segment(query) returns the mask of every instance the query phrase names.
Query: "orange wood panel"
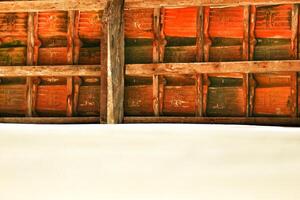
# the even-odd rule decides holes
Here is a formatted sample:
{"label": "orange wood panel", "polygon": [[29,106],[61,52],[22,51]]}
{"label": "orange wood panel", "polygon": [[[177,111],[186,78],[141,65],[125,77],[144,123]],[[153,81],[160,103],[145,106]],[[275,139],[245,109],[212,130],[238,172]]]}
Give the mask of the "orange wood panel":
{"label": "orange wood panel", "polygon": [[26,47],[15,47],[13,48],[0,48],[0,66],[15,66],[20,65],[18,66],[25,65],[26,65]]}
{"label": "orange wood panel", "polygon": [[102,24],[101,22],[102,12],[80,12],[79,21],[79,30],[78,30],[80,39],[81,38],[85,38],[90,40],[93,39],[100,39],[102,30]]}
{"label": "orange wood panel", "polygon": [[91,116],[95,115],[99,115],[100,107],[100,85],[97,86],[95,85],[91,86],[81,86],[79,92],[79,97],[77,111],[79,114],[80,115],[87,115]]}
{"label": "orange wood panel", "polygon": [[25,114],[26,110],[26,85],[0,85],[0,114]]}
{"label": "orange wood panel", "polygon": [[210,37],[215,38],[213,37],[232,38],[243,38],[244,28],[243,29],[244,20],[243,22],[244,16],[243,7],[231,7],[227,8],[211,8],[210,11],[209,22],[210,20],[209,29],[209,33]]}
{"label": "orange wood panel", "polygon": [[264,115],[283,116],[287,116],[292,114],[291,107],[291,88],[289,87],[275,87],[273,88],[256,88],[255,91],[254,115]]}
{"label": "orange wood panel", "polygon": [[191,115],[191,116],[195,115],[196,110],[196,87],[194,86],[165,86],[164,89],[163,110],[163,114],[166,116],[186,116]]}
{"label": "orange wood panel", "polygon": [[91,47],[89,48],[80,48],[79,60],[79,64],[89,64],[91,65],[96,64],[100,64],[100,47]]}
{"label": "orange wood panel", "polygon": [[146,116],[153,115],[153,90],[152,85],[142,85],[138,86],[129,86],[125,87],[125,100],[124,105],[125,111],[125,115],[130,116]]}
{"label": "orange wood panel", "polygon": [[67,89],[66,85],[40,85],[38,87],[36,101],[36,110],[40,115],[40,113],[49,115],[54,114],[64,114],[66,113],[67,105]]}
{"label": "orange wood panel", "polygon": [[67,47],[58,47],[56,48],[40,48],[39,51],[39,64],[42,65],[53,65],[66,64],[67,62]]}
{"label": "orange wood panel", "polygon": [[60,11],[62,12],[42,12],[38,13],[38,33],[39,37],[43,38],[56,37],[66,37],[67,31],[68,19],[67,12],[66,12]]}
{"label": "orange wood panel", "polygon": [[195,7],[190,7],[188,8],[171,8],[165,9],[164,20],[164,30],[165,36],[174,37],[196,37],[196,33],[197,31],[196,27],[197,23],[197,10],[199,10]]}
{"label": "orange wood panel", "polygon": [[124,14],[125,26],[125,38],[145,38],[151,39],[154,37],[153,32],[153,9],[136,9],[132,10],[125,10]]}
{"label": "orange wood panel", "polygon": [[291,21],[292,5],[280,5],[278,6],[271,6],[257,7],[256,15],[255,34],[256,38],[291,38]]}
{"label": "orange wood panel", "polygon": [[0,13],[0,47],[21,46],[26,46],[27,44],[27,22],[28,14],[26,13]]}

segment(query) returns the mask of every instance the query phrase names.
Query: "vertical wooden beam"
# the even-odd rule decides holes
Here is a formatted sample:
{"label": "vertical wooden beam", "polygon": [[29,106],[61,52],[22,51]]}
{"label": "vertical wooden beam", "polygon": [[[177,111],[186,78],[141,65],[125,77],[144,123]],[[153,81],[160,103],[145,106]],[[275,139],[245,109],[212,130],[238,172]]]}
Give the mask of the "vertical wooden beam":
{"label": "vertical wooden beam", "polygon": [[32,95],[31,93],[32,97],[32,114],[33,116],[37,116],[36,108],[36,104],[38,91],[38,85],[40,84],[41,80],[40,78],[33,78],[32,81]]}
{"label": "vertical wooden beam", "polygon": [[249,96],[248,94],[249,101],[248,99],[249,103],[248,102],[249,106],[249,112],[248,110],[249,114],[248,115],[252,117],[254,112],[255,95],[256,82],[254,78],[254,75],[253,74],[249,74],[249,84],[248,82],[249,86]]}
{"label": "vertical wooden beam", "polygon": [[160,114],[160,97],[159,99],[160,94],[158,93],[160,93],[160,89],[159,84],[160,86],[159,76],[157,75],[153,75],[153,108],[154,114],[155,116],[159,116]]}
{"label": "vertical wooden beam", "polygon": [[[34,61],[34,19],[35,13],[28,13],[27,35],[27,65],[29,66],[33,65]],[[32,117],[32,78],[28,77],[26,78],[27,94],[27,109],[26,116],[28,117]]]}
{"label": "vertical wooden beam", "polygon": [[73,95],[72,97],[73,91],[73,78],[71,77],[67,77],[67,109],[66,116],[68,117],[72,117],[73,113]]}
{"label": "vertical wooden beam", "polygon": [[34,18],[34,45],[33,60],[33,65],[38,65],[38,60],[39,48],[41,45],[41,43],[39,39],[38,32],[38,13],[35,13]]}
{"label": "vertical wooden beam", "polygon": [[255,36],[255,31],[256,15],[256,6],[251,6],[250,11],[250,31],[249,36],[250,34],[250,47],[249,56],[249,60],[254,60],[254,56],[255,46],[257,42]]}
{"label": "vertical wooden beam", "polygon": [[100,52],[101,54],[100,59],[101,69],[101,83],[100,87],[101,92],[100,99],[100,123],[105,124],[103,123],[107,123],[107,66],[108,46],[107,48],[108,43],[107,39],[108,39],[107,35],[108,33],[107,28],[108,18],[107,14],[108,15],[107,11],[104,11],[102,18],[102,28],[100,46]]}
{"label": "vertical wooden beam", "polygon": [[104,17],[106,33],[104,37],[107,42],[107,59],[105,64],[103,64],[107,66],[107,123],[113,124],[118,123],[122,123],[123,119],[124,111],[124,73],[125,75],[124,68],[124,0],[108,0],[107,5],[104,12]]}
{"label": "vertical wooden beam", "polygon": [[212,43],[212,42],[209,35],[209,21],[210,11],[210,7],[205,7],[204,10],[204,20],[203,24],[204,40],[204,61],[207,62],[209,61],[209,55],[210,47]]}
{"label": "vertical wooden beam", "polygon": [[199,62],[203,62],[204,59],[203,58],[204,39],[203,31],[204,25],[204,11],[203,7],[198,7],[197,14],[196,27],[197,33],[196,38],[196,50],[197,48],[196,57],[196,61]]}
{"label": "vertical wooden beam", "polygon": [[249,89],[250,91],[249,81],[249,74],[244,74],[243,77],[243,87],[244,93],[245,107],[246,111],[245,114],[246,112],[246,117],[249,117],[250,115],[249,108],[250,110],[249,97],[248,99],[249,95]]}
{"label": "vertical wooden beam", "polygon": [[[73,45],[74,37],[74,31],[75,15],[75,11],[68,11],[68,21],[67,40],[67,64],[72,65],[73,63],[73,55],[74,43]],[[71,77],[67,77],[67,109],[66,116],[68,117],[72,117],[73,113],[73,78]]]}
{"label": "vertical wooden beam", "polygon": [[80,77],[74,77],[74,90],[73,105],[73,116],[77,116],[78,112],[77,114],[78,111],[77,111],[79,99],[79,93],[80,87],[82,83],[82,81]]}
{"label": "vertical wooden beam", "polygon": [[203,77],[203,99],[202,97],[203,102],[202,107],[203,105],[202,114],[205,118],[207,115],[207,109],[208,95],[208,91],[210,83],[209,78],[207,74],[204,74]]}
{"label": "vertical wooden beam", "polygon": [[73,59],[73,63],[74,65],[78,65],[79,61],[79,56],[81,45],[81,41],[79,37],[79,25],[80,15],[80,11],[75,11],[74,28],[74,44]]}
{"label": "vertical wooden beam", "polygon": [[292,117],[297,118],[298,116],[298,77],[297,72],[291,74],[291,103]]}
{"label": "vertical wooden beam", "polygon": [[243,44],[243,60],[245,61],[249,60],[249,25],[250,19],[249,21],[250,13],[250,6],[244,6],[244,27]]}
{"label": "vertical wooden beam", "polygon": [[160,59],[160,26],[160,8],[154,8],[153,15],[153,31],[154,35],[153,44],[153,63],[159,63]]}
{"label": "vertical wooden beam", "polygon": [[299,13],[298,4],[294,4],[292,10],[292,15],[291,28],[292,32],[291,41],[291,56],[293,59],[297,59],[298,57],[298,23]]}
{"label": "vertical wooden beam", "polygon": [[159,60],[160,62],[164,62],[165,48],[165,47],[167,43],[166,38],[165,40],[164,27],[165,24],[164,23],[165,12],[165,8],[163,8],[161,9],[160,22],[160,31],[159,48]]}
{"label": "vertical wooden beam", "polygon": [[203,115],[203,79],[202,74],[197,74],[196,77],[196,107],[195,105],[196,109],[196,113],[195,113],[197,117],[202,117]]}
{"label": "vertical wooden beam", "polygon": [[74,33],[74,29],[75,15],[75,11],[68,11],[68,22],[67,39],[67,64],[73,65],[73,50],[74,44],[73,46]]}

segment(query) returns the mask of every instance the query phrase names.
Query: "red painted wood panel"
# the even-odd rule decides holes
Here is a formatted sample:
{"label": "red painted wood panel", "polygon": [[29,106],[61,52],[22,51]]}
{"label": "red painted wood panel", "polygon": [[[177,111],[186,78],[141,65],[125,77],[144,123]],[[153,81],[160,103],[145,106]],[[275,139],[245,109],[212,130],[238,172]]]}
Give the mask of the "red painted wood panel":
{"label": "red painted wood panel", "polygon": [[197,15],[197,8],[195,7],[190,7],[188,8],[171,8],[165,9],[164,22],[164,32],[166,36],[173,37],[196,37]]}
{"label": "red painted wood panel", "polygon": [[102,16],[102,12],[80,12],[79,23],[79,28],[78,30],[80,39],[81,38],[85,38],[90,40],[93,39],[99,39],[101,38],[102,26],[101,20]]}
{"label": "red painted wood panel", "polygon": [[210,11],[210,15],[209,19],[210,23],[209,26],[209,33],[210,37],[237,38],[243,38],[243,31],[244,33],[243,27],[244,23],[243,18],[244,20],[243,11],[243,7],[230,7],[228,8],[211,8]]}
{"label": "red painted wood panel", "polygon": [[125,38],[153,38],[153,9],[136,9],[134,10],[125,10],[124,14],[125,26]]}
{"label": "red painted wood panel", "polygon": [[99,84],[98,86],[93,85],[95,86],[81,86],[79,92],[79,99],[78,104],[77,111],[79,114],[80,115],[87,115],[91,116],[95,115],[99,115],[100,111],[100,88]]}
{"label": "red painted wood panel", "polygon": [[154,114],[153,111],[153,92],[152,85],[143,85],[139,86],[129,86],[125,87],[125,100],[124,104],[125,114],[127,116],[149,116]]}
{"label": "red painted wood panel", "polygon": [[58,47],[56,48],[40,48],[39,51],[39,64],[42,65],[54,65],[67,64],[67,48],[65,47]]}
{"label": "red painted wood panel", "polygon": [[62,114],[66,113],[67,103],[67,89],[66,85],[42,85],[38,86],[38,91],[36,99],[36,110],[40,115],[40,113],[49,115],[54,114]]}
{"label": "red painted wood panel", "polygon": [[38,31],[39,37],[43,38],[56,37],[66,37],[67,31],[68,19],[67,12],[66,12],[60,11],[62,12],[39,12],[38,15]]}
{"label": "red painted wood panel", "polygon": [[0,85],[0,114],[25,114],[27,102],[26,101],[26,85]]}
{"label": "red painted wood panel", "polygon": [[27,13],[0,13],[0,47],[19,46],[26,46],[27,44],[27,20],[28,16]]}
{"label": "red painted wood panel", "polygon": [[89,64],[91,65],[96,64],[100,64],[100,47],[91,47],[89,48],[80,48],[79,60],[79,64]]}
{"label": "red painted wood panel", "polygon": [[256,18],[255,30],[255,34],[256,38],[291,38],[291,19],[292,5],[281,5],[277,6],[271,6],[257,7]]}
{"label": "red painted wood panel", "polygon": [[163,112],[164,116],[186,116],[190,115],[191,116],[195,115],[196,99],[196,90],[195,86],[165,86],[164,89],[164,93]]}
{"label": "red painted wood panel", "polygon": [[255,91],[254,115],[264,115],[283,116],[287,116],[292,114],[291,107],[291,88],[289,87],[274,87],[272,88],[256,88]]}

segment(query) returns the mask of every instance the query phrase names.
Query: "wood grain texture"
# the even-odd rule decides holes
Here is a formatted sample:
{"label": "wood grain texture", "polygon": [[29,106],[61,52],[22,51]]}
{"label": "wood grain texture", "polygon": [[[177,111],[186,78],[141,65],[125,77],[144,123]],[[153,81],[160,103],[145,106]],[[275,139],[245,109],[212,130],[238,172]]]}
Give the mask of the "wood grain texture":
{"label": "wood grain texture", "polygon": [[124,54],[124,0],[107,0],[107,6],[105,10],[105,14],[107,22],[107,49],[108,47],[107,54],[107,123],[121,123],[123,120],[124,110],[123,106],[124,102],[124,67],[125,63]]}
{"label": "wood grain texture", "polygon": [[0,69],[0,77],[21,77],[28,76],[26,77],[45,76],[56,76],[63,77],[67,75],[70,76],[101,76],[101,70],[99,65],[76,65],[72,66],[68,65],[58,65],[56,66],[13,66],[15,67],[7,66],[1,66]]}
{"label": "wood grain texture", "polygon": [[153,74],[162,75],[190,74],[201,73],[261,73],[284,72],[295,72],[300,71],[300,61],[294,60],[290,60],[286,61],[255,61],[233,62],[219,62],[197,63],[171,63],[149,64],[136,64],[126,65],[126,75],[135,76],[152,76]]}

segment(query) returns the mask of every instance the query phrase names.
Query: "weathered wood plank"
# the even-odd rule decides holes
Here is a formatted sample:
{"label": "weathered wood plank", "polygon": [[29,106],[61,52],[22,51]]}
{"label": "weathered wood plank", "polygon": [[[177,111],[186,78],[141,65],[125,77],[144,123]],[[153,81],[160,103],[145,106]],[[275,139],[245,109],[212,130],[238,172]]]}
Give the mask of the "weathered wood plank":
{"label": "weathered wood plank", "polygon": [[106,22],[107,33],[106,38],[107,36],[107,123],[120,123],[123,121],[124,109],[124,68],[125,64],[124,53],[124,0],[107,0],[107,6],[105,9],[104,14]]}
{"label": "weathered wood plank", "polygon": [[268,5],[283,4],[287,4],[300,3],[300,1],[298,0],[183,0],[179,1],[169,0],[126,0],[125,7],[128,8],[155,7],[173,7],[196,6],[209,6],[207,5],[216,6],[223,6],[225,5],[236,6],[243,5],[241,6],[253,4],[254,5]]}
{"label": "weathered wood plank", "polygon": [[278,117],[273,118],[271,117],[239,117],[125,117],[124,119],[124,123],[202,123],[209,124],[207,123],[216,124],[238,124],[261,125],[274,125],[279,126],[277,125],[294,126],[300,126],[300,118]]}
{"label": "weathered wood plank", "polygon": [[20,117],[4,117],[0,118],[0,123],[13,123],[40,124],[82,124],[95,123],[99,123],[99,117],[28,117],[24,118]]}
{"label": "weathered wood plank", "polygon": [[13,66],[15,67],[7,66],[1,66],[0,69],[0,77],[22,77],[27,76],[25,77],[44,76],[57,76],[61,77],[66,76],[101,76],[101,69],[99,65],[58,65],[56,66]]}
{"label": "weathered wood plank", "polygon": [[134,64],[126,65],[126,75],[135,76],[142,76],[163,75],[190,74],[201,73],[260,73],[283,72],[296,72],[300,71],[300,60],[288,60],[286,61],[254,61],[232,62],[219,62],[197,63],[172,63],[150,64]]}
{"label": "weathered wood plank", "polygon": [[0,12],[6,12],[4,13],[13,12],[37,12],[48,11],[69,10],[75,10],[90,11],[103,10],[105,6],[106,1],[104,0],[36,0],[28,1],[30,0],[26,0],[24,1],[1,1],[0,4]]}

